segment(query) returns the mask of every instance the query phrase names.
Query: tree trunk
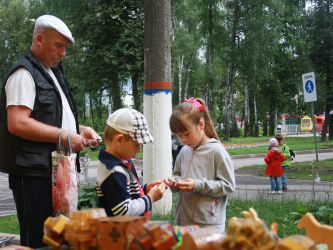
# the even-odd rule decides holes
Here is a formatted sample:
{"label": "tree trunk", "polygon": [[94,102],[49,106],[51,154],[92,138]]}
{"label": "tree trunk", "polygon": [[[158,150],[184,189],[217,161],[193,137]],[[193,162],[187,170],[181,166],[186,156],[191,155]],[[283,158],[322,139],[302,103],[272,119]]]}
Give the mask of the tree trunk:
{"label": "tree trunk", "polygon": [[226,97],[226,101],[225,114],[226,112],[225,121],[225,141],[230,141],[230,120],[231,115],[230,113],[232,102],[232,77],[233,73],[234,65],[233,63],[229,63],[228,72],[227,91]]}
{"label": "tree trunk", "polygon": [[233,103],[232,104],[233,108],[232,109],[232,118],[233,122],[234,136],[235,138],[239,138],[239,133],[237,124],[235,108],[234,100],[232,98]]}
{"label": "tree trunk", "polygon": [[183,66],[184,56],[182,56],[181,60],[179,55],[179,66],[178,64],[179,72],[179,98],[178,102],[179,100],[178,104],[182,103],[181,97],[182,87],[182,72]]}
{"label": "tree trunk", "polygon": [[[326,140],[326,136],[328,129],[329,122],[330,116],[330,108],[331,110],[330,102],[330,98],[331,100],[329,93],[331,93],[331,86],[330,81],[331,77],[331,73],[327,73],[326,76],[326,97],[325,114],[325,120],[323,126],[323,128],[321,134],[321,142],[325,142]],[[330,72],[329,68],[327,72]],[[332,127],[331,129],[333,129]]]}
{"label": "tree trunk", "polygon": [[97,108],[98,116],[99,119],[102,120],[102,104],[103,92],[103,88],[100,88],[99,93],[98,107],[95,108]]}
{"label": "tree trunk", "polygon": [[83,120],[85,124],[87,118],[86,117],[86,96],[87,95],[83,94],[83,98],[84,96],[83,101],[83,111],[84,109],[83,116]]}
{"label": "tree trunk", "polygon": [[187,69],[186,79],[186,83],[184,91],[184,96],[183,100],[187,99],[189,98],[188,93],[189,84],[190,80],[190,74],[191,70],[192,62],[194,55],[195,54],[191,54],[189,62]]}
{"label": "tree trunk", "polygon": [[244,114],[245,122],[244,133],[244,137],[249,137],[250,135],[250,117],[249,100],[249,88],[247,80],[245,84],[244,95]]}
{"label": "tree trunk", "polygon": [[[269,124],[269,136],[275,136],[275,130],[274,132],[275,126],[274,128],[275,120],[275,103],[274,101],[270,101],[269,106],[269,113],[270,117]],[[272,79],[270,79],[270,94],[272,94]]]}
{"label": "tree trunk", "polygon": [[112,88],[111,90],[113,103],[114,111],[118,109],[122,108],[121,93],[119,82],[119,80],[117,76],[114,76],[112,80]]}
{"label": "tree trunk", "polygon": [[213,20],[212,5],[210,1],[208,4],[208,49],[209,61],[208,59],[209,67],[209,74],[208,93],[208,98],[207,102],[208,109],[210,112],[212,116],[213,114],[214,95],[213,97],[214,90],[214,57],[213,38]]}
{"label": "tree trunk", "polygon": [[321,134],[321,142],[325,142],[326,141],[326,137],[328,130],[329,121],[330,117],[330,105],[327,101],[325,107],[325,120],[323,126],[323,128]]}
{"label": "tree trunk", "polygon": [[138,82],[138,76],[139,75],[135,74],[131,77],[132,81],[132,92],[134,107],[137,110],[141,110],[141,98],[139,97]]}
{"label": "tree trunk", "polygon": [[94,116],[93,105],[91,95],[90,93],[89,98],[90,112],[90,118],[92,122],[93,125],[95,125],[94,122]]}
{"label": "tree trunk", "polygon": [[267,119],[265,115],[265,118],[263,120],[263,136],[267,136],[268,133],[266,132],[268,131],[267,128]]}
{"label": "tree trunk", "polygon": [[258,117],[257,103],[256,94],[254,96],[254,117],[255,115],[254,124],[254,136],[258,137],[259,135]]}
{"label": "tree trunk", "polygon": [[233,85],[234,63],[234,58],[236,42],[236,34],[238,22],[239,10],[238,2],[236,2],[234,11],[233,16],[233,23],[231,29],[232,29],[231,36],[230,51],[228,57],[228,68],[227,89],[226,104],[225,131],[225,140],[228,141],[230,140],[230,109],[232,104],[233,90]]}
{"label": "tree trunk", "polygon": [[275,126],[274,128],[275,120],[275,106],[273,102],[270,102],[269,109],[270,107],[269,115],[270,113],[269,128],[269,136],[275,136],[275,130],[274,132]]}

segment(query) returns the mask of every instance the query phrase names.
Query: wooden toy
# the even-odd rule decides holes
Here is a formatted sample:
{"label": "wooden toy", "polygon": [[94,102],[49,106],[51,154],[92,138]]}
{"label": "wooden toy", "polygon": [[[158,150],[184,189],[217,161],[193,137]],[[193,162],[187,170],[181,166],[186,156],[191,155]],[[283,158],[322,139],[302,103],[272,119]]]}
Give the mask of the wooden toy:
{"label": "wooden toy", "polygon": [[65,226],[65,239],[70,245],[74,247],[74,250],[97,250],[97,220],[102,218],[106,218],[107,216],[104,209],[89,209],[87,210],[82,210],[73,212],[69,222]]}
{"label": "wooden toy", "polygon": [[144,226],[146,230],[146,234],[144,235],[138,236],[137,240],[139,244],[144,250],[148,250],[152,249],[157,250],[167,250],[172,248],[177,242],[178,241],[176,236],[173,230],[173,228],[169,221],[149,221],[144,224]]}
{"label": "wooden toy", "polygon": [[201,228],[197,225],[191,225],[189,226],[175,226],[173,227],[174,231],[175,234],[178,239],[178,243],[174,246],[177,247],[181,245],[182,245],[182,239],[184,234],[188,232],[194,231],[199,229]]}
{"label": "wooden toy", "polygon": [[276,250],[318,250],[318,248],[313,240],[302,235],[293,235],[282,239],[277,245],[275,249]]}
{"label": "wooden toy", "polygon": [[257,221],[260,220],[257,213],[254,208],[250,208],[249,211],[243,211],[242,214],[246,219],[252,219]]}
{"label": "wooden toy", "polygon": [[250,249],[267,250],[274,250],[276,243],[278,239],[276,235],[268,229],[264,221],[259,218],[257,212],[252,208],[250,208],[249,211],[243,211],[242,213],[245,218],[241,218],[233,217],[229,219],[229,224],[226,230],[226,236],[223,240],[222,245],[222,249],[227,250],[246,250]]}
{"label": "wooden toy", "polygon": [[[177,227],[172,227],[169,221],[146,221],[145,216],[125,216],[107,217],[104,209],[92,209],[75,211],[69,219],[62,215],[54,218],[50,217],[44,222],[44,236],[43,241],[54,249],[64,249],[62,248],[77,250],[107,250],[111,249],[124,250],[216,250],[316,250],[324,246],[317,246],[316,243],[322,243],[327,244],[329,250],[333,250],[333,227],[320,224],[310,212],[304,215],[296,227],[301,228],[305,228],[307,237],[300,235],[293,235],[280,240],[277,236],[277,224],[272,222],[270,230],[252,207],[247,211],[241,212],[245,218],[240,218],[234,217],[230,218],[225,233],[221,233],[216,227],[202,228],[201,229],[197,226]],[[181,234],[182,240],[177,237],[177,232]],[[24,248],[13,248],[16,249],[26,249]]]}
{"label": "wooden toy", "polygon": [[113,217],[110,217],[98,220],[97,225],[97,236],[98,248],[99,250],[122,249],[129,249],[134,250],[138,249],[136,238],[140,235],[145,235],[146,231],[144,227],[144,223],[146,222],[146,218],[143,216],[117,216]]}
{"label": "wooden toy", "polygon": [[54,218],[55,217],[48,217],[46,221],[44,223],[44,231],[43,242],[48,245],[53,247],[54,248],[59,248],[59,247],[64,240],[64,234],[63,234],[65,227],[65,225],[69,220],[66,216],[62,215],[59,216]]}
{"label": "wooden toy", "polygon": [[175,249],[178,250],[189,250],[187,249],[196,250],[206,250],[204,249],[213,250],[217,250],[222,248],[220,248],[224,236],[222,234],[216,227],[210,227],[206,228],[201,228],[197,230],[188,232],[183,235],[182,244]]}
{"label": "wooden toy", "polygon": [[[262,221],[258,216],[258,215],[254,208],[250,208],[249,211],[243,211],[242,214],[246,219],[252,219],[258,221]],[[273,222],[270,227],[270,230],[277,235],[278,234],[277,223],[275,222]]]}
{"label": "wooden toy", "polygon": [[332,226],[324,225],[320,224],[316,219],[311,213],[306,213],[301,219],[297,225],[297,228],[302,229],[300,228],[305,228],[306,230],[306,236],[310,238],[314,241],[318,243],[322,243],[327,244],[328,248],[328,250],[333,250],[333,228]]}

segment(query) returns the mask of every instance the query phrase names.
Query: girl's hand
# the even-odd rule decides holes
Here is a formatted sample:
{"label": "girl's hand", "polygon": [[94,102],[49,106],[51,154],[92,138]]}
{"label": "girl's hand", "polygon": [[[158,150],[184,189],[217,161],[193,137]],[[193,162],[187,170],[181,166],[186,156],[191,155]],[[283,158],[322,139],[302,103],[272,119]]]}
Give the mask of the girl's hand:
{"label": "girl's hand", "polygon": [[150,198],[152,203],[162,198],[165,190],[166,188],[166,186],[164,182],[161,183],[161,184],[153,186],[150,190],[148,194],[147,194]]}
{"label": "girl's hand", "polygon": [[171,179],[172,177],[167,178],[169,179],[164,179],[164,183],[171,188],[178,188],[178,182],[173,179]]}
{"label": "girl's hand", "polygon": [[194,183],[195,183],[194,179],[186,179],[186,180],[178,182],[178,186],[180,189],[181,190],[185,192],[192,192],[194,187]]}

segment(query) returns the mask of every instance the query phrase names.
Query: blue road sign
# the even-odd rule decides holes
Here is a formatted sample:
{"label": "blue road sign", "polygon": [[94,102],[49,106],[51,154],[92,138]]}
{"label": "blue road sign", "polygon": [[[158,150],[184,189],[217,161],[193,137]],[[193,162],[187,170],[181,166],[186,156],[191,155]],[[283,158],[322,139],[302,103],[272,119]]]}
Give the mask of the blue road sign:
{"label": "blue road sign", "polygon": [[304,102],[312,102],[317,101],[316,84],[315,80],[315,76],[314,72],[310,72],[302,75],[303,85]]}
{"label": "blue road sign", "polygon": [[306,92],[310,94],[313,92],[314,88],[314,83],[310,80],[308,80],[305,85]]}

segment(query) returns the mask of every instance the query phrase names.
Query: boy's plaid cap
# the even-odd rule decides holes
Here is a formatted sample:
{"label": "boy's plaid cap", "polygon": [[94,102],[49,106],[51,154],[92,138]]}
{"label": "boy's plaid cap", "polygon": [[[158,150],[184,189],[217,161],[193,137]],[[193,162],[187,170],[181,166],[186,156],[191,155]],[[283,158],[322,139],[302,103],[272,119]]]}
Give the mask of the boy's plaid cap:
{"label": "boy's plaid cap", "polygon": [[106,124],[115,129],[119,132],[124,134],[128,134],[133,140],[141,144],[145,144],[153,142],[154,140],[152,136],[149,131],[148,124],[143,114],[138,111],[134,109],[128,108],[123,108],[117,110],[108,117]]}

